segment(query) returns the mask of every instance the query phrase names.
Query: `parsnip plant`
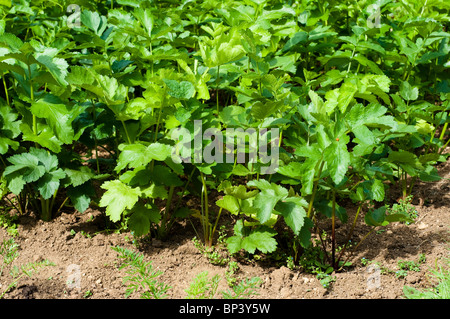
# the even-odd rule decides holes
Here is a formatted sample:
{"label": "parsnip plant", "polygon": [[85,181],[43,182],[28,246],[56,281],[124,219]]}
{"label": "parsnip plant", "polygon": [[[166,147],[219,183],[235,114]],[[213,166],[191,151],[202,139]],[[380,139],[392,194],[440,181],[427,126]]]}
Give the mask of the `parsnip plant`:
{"label": "parsnip plant", "polygon": [[[440,180],[436,165],[447,160],[450,87],[449,5],[444,1],[302,1],[186,1],[182,2],[138,0],[101,2],[89,0],[79,2],[80,16],[67,15],[68,0],[59,2],[14,0],[0,2],[0,170],[6,195],[13,192],[18,209],[22,214],[32,209],[47,221],[64,209],[84,211],[92,204],[103,208],[110,221],[124,225],[137,235],[168,239],[177,220],[199,218],[198,237],[208,249],[216,244],[218,225],[233,223],[226,243],[231,254],[245,253],[249,257],[261,254],[268,256],[286,247],[294,265],[298,265],[316,231],[325,259],[333,271],[341,269],[348,259],[349,241],[360,218],[370,227],[368,235],[377,228],[396,222],[411,222],[410,216],[386,209],[388,194],[395,188],[400,189],[403,201],[413,194],[417,182],[432,182]],[[351,223],[347,234],[338,234],[337,223]],[[281,232],[289,233],[290,243],[281,246]],[[322,237],[321,219],[327,222],[330,230]],[[357,214],[350,220],[346,210],[353,205]],[[195,206],[186,207],[187,198],[194,198]]]}

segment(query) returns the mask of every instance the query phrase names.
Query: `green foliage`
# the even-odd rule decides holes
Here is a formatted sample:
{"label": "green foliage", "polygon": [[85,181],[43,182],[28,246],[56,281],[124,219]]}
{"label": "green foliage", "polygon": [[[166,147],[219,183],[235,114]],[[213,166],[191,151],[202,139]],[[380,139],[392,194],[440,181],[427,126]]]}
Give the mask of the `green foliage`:
{"label": "green foliage", "polygon": [[58,161],[57,157],[42,149],[30,148],[29,153],[25,153],[14,155],[8,158],[8,160],[12,165],[5,168],[4,175],[8,183],[8,188],[16,195],[20,194],[23,189],[25,184],[31,183],[35,183],[37,189],[42,198],[49,199],[56,191],[59,187],[61,178],[62,180],[65,176],[64,171],[58,167]]}
{"label": "green foliage", "polygon": [[417,209],[411,204],[412,198],[412,196],[409,196],[404,199],[403,198],[399,199],[399,204],[395,203],[392,207],[388,209],[388,214],[391,215],[403,215],[406,222],[406,224],[410,224],[414,222],[418,215]]}
{"label": "green foliage", "polygon": [[199,251],[199,252],[207,258],[211,264],[216,265],[222,266],[228,263],[229,263],[229,258],[225,256],[224,255],[220,250],[223,239],[219,238],[218,243],[220,244],[218,244],[213,247],[207,247],[195,237],[192,240],[195,246]]}
{"label": "green foliage", "polygon": [[429,289],[419,290],[415,288],[407,286],[404,286],[403,289],[404,294],[407,299],[450,299],[450,271],[448,268],[449,264],[449,259],[445,259],[445,265],[436,266],[436,269],[430,269],[431,275],[434,281],[434,287]]}
{"label": "green foliage", "polygon": [[0,255],[1,255],[3,259],[2,264],[0,271],[0,277],[3,273],[3,268],[11,264],[18,256],[18,250],[19,246],[15,242],[14,238],[10,238],[10,239],[5,240],[1,243],[0,250]]}
{"label": "green foliage", "polygon": [[[230,253],[269,254],[287,248],[294,264],[298,265],[316,230],[317,222],[323,217],[330,226],[323,246],[325,257],[333,271],[341,269],[357,221],[361,219],[370,227],[369,234],[379,227],[398,222],[412,223],[415,214],[405,202],[386,208],[389,191],[397,186],[402,192],[402,200],[407,201],[418,181],[429,183],[440,180],[436,165],[449,158],[444,152],[450,141],[448,130],[450,104],[448,4],[443,1],[414,2],[366,1],[343,3],[336,1],[224,1],[219,4],[208,1],[157,2],[145,1],[80,2],[79,22],[67,16],[68,1],[5,1],[0,7],[0,166],[2,195],[15,194],[15,204],[22,215],[32,208],[48,221],[60,210],[74,208],[83,213],[91,204],[100,205],[111,222],[125,226],[138,237],[168,238],[176,220],[199,217],[204,246],[212,248],[220,219],[234,221],[233,233],[225,240]],[[262,135],[268,139],[256,145],[244,130],[276,130]],[[180,128],[183,133],[182,144],[196,140],[184,150],[173,136]],[[347,241],[338,243],[336,233],[348,228]],[[270,158],[263,150],[268,145],[276,148],[278,156]],[[199,207],[186,207],[187,195],[198,199]],[[223,135],[226,139],[207,138],[206,129]],[[358,208],[355,218],[349,221],[347,210],[353,205]],[[283,246],[280,241],[286,230],[291,242]],[[352,223],[350,228],[336,227],[338,222]],[[172,158],[177,151],[183,155],[181,162]],[[231,140],[240,146],[232,149],[225,143]],[[228,136],[228,129],[235,129],[235,136]],[[214,159],[204,160],[208,150]],[[98,198],[94,186],[100,182]]]}
{"label": "green foliage", "polygon": [[249,253],[254,254],[257,249],[264,253],[273,252],[276,248],[277,243],[275,239],[273,238],[277,233],[267,226],[260,226],[254,229],[249,228],[244,226],[242,220],[239,220],[234,227],[234,236],[229,237],[227,240],[228,248],[231,254],[237,253],[242,249],[249,252]]}
{"label": "green foliage", "polygon": [[417,262],[404,260],[399,260],[398,262],[398,266],[399,270],[397,271],[396,272],[396,277],[398,278],[402,278],[407,276],[407,271],[413,271],[418,272],[422,269],[420,269],[420,265],[426,261],[425,256],[424,254],[421,254],[418,261]]}
{"label": "green foliage", "polygon": [[[186,299],[212,299],[216,298],[221,277],[219,275],[215,275],[210,279],[208,272],[205,271],[198,274],[190,285],[188,289],[185,290],[187,294]],[[262,283],[261,279],[257,277],[254,277],[250,279],[244,279],[233,285],[232,285],[231,289],[223,290],[219,291],[224,299],[246,299],[251,297],[257,295],[257,290]]]}
{"label": "green foliage", "polygon": [[186,299],[212,299],[216,294],[218,287],[220,279],[221,279],[219,275],[216,275],[211,278],[208,277],[208,272],[204,271],[197,275],[192,282],[189,287],[185,290],[187,294]]}
{"label": "green foliage", "polygon": [[128,283],[125,297],[128,298],[133,293],[143,290],[140,294],[141,299],[160,299],[165,298],[166,294],[170,287],[164,283],[157,280],[157,278],[163,273],[160,271],[156,271],[153,269],[152,262],[145,262],[143,255],[122,247],[116,246],[118,247],[110,247],[119,254],[118,258],[123,259],[119,269],[128,268],[126,272],[128,274],[124,279],[124,283]]}
{"label": "green foliage", "polygon": [[263,282],[259,277],[254,277],[249,279],[247,278],[242,280],[236,284],[232,286],[231,290],[223,291],[221,292],[224,299],[247,299],[259,294],[257,292]]}

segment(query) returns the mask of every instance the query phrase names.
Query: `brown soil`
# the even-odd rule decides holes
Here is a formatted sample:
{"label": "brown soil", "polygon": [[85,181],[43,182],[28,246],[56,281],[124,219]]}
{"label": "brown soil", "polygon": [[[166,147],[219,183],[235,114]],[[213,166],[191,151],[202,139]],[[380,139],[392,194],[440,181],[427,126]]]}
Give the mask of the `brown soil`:
{"label": "brown soil", "polygon": [[[423,289],[431,286],[430,269],[442,263],[442,258],[449,258],[450,192],[450,162],[439,166],[440,175],[444,177],[440,182],[418,184],[415,189],[415,198],[413,202],[418,212],[416,223],[409,225],[397,223],[389,225],[379,232],[374,232],[359,246],[350,259],[353,265],[334,275],[336,279],[327,290],[323,287],[315,276],[298,269],[291,270],[284,265],[276,265],[263,260],[257,261],[239,260],[238,277],[243,278],[259,277],[264,281],[255,298],[284,299],[322,298],[329,299],[394,299],[403,298],[403,285]],[[119,270],[120,261],[111,246],[120,246],[134,250],[131,233],[105,233],[105,215],[97,210],[88,210],[85,214],[64,212],[49,223],[39,220],[32,214],[20,217],[16,242],[20,245],[19,256],[12,264],[17,265],[47,259],[56,265],[45,268],[30,278],[22,278],[17,287],[4,296],[8,299],[81,299],[86,297],[96,299],[123,299],[127,287],[123,284],[124,270]],[[186,290],[197,275],[203,271],[208,271],[210,277],[217,274],[224,278],[227,267],[212,265],[196,247],[191,239],[196,235],[190,222],[183,224],[176,224],[168,241],[154,241],[141,247],[146,260],[152,260],[154,268],[164,272],[158,279],[169,285],[168,299],[186,298]],[[398,260],[418,261],[421,254],[425,254],[426,262],[422,264],[420,272],[409,271],[405,278],[397,278]],[[362,257],[378,263],[383,269],[377,282],[372,279],[374,274],[368,266],[361,263]],[[367,234],[368,227],[362,223],[357,225],[352,241],[357,242]],[[0,277],[0,294],[10,282],[9,269],[5,269]],[[70,281],[78,269],[81,277],[80,288],[70,286]],[[0,242],[10,237],[5,228],[0,228]],[[337,228],[337,234],[347,234],[348,224]],[[221,279],[219,290],[227,289],[226,279]],[[130,298],[139,298],[140,294],[135,292]]]}

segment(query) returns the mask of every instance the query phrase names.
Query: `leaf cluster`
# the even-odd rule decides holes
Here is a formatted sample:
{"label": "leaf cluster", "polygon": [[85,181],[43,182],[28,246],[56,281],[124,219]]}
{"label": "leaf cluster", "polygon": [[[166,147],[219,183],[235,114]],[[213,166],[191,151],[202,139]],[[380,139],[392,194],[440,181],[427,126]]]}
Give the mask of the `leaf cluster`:
{"label": "leaf cluster", "polygon": [[[410,1],[364,1],[344,3],[337,1],[183,1],[120,0],[105,2],[86,0],[79,2],[79,15],[67,14],[68,1],[7,1],[0,4],[0,87],[0,171],[8,192],[16,194],[19,212],[26,213],[29,203],[47,221],[59,211],[72,206],[82,213],[92,204],[98,205],[113,223],[124,225],[138,237],[151,236],[166,239],[177,219],[199,218],[205,246],[212,247],[220,218],[234,222],[233,234],[226,240],[230,253],[269,254],[281,247],[280,234],[287,231],[292,239],[288,246],[296,264],[301,253],[312,244],[311,238],[322,217],[332,226],[322,245],[330,265],[337,271],[349,242],[337,243],[336,222],[348,223],[347,206],[351,203],[358,211],[346,237],[350,238],[360,217],[372,230],[396,222],[411,222],[411,216],[386,209],[388,191],[398,187],[404,200],[413,193],[416,183],[440,180],[436,165],[447,160],[450,88],[448,72],[450,55],[448,5],[441,1],[416,2]],[[187,207],[184,203],[189,196],[199,199],[200,207]],[[249,134],[252,130],[263,133],[256,147]],[[95,194],[93,183],[100,183],[100,194]],[[272,146],[271,157],[263,149]],[[211,201],[212,194],[222,196]]]}

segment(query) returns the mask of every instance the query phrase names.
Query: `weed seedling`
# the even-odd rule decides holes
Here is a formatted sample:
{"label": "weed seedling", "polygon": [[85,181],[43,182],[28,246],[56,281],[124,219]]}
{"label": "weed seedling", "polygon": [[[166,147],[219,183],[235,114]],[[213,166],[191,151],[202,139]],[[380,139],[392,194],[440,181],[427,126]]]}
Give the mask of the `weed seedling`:
{"label": "weed seedling", "polygon": [[186,299],[212,299],[216,294],[220,280],[221,279],[219,275],[216,275],[211,278],[208,277],[208,272],[204,271],[197,275],[193,282],[190,284],[189,288],[184,291],[187,293]]}
{"label": "weed seedling", "polygon": [[[196,276],[194,280],[186,291],[188,299],[214,299],[218,290],[218,286],[221,279],[220,275],[216,275],[211,278],[208,277],[208,272],[204,271]],[[231,288],[226,291],[222,290],[220,293],[224,299],[238,299],[249,298],[252,296],[257,295],[256,291],[262,283],[262,280],[258,277],[254,277],[250,279],[244,279],[236,283]]]}
{"label": "weed seedling", "polygon": [[241,281],[237,284],[232,287],[231,290],[223,291],[221,292],[224,299],[240,299],[249,298],[258,294],[257,293],[256,290],[259,289],[263,281],[258,277],[254,277],[250,279],[245,279]]}
{"label": "weed seedling", "polygon": [[[18,282],[25,276],[27,276],[31,278],[33,274],[38,272],[42,268],[49,266],[54,266],[54,263],[47,260],[43,260],[43,261],[27,263],[27,264],[19,266],[13,266],[10,271],[10,274],[12,279],[10,282],[0,295],[0,299],[13,288],[17,286]],[[0,271],[1,276],[4,267],[10,265],[19,255],[17,251],[18,246],[12,237],[11,239],[3,241],[0,246],[0,253],[3,257],[3,262]]]}
{"label": "weed seedling", "polygon": [[219,251],[217,247],[213,246],[212,247],[208,247],[201,242],[195,236],[192,240],[195,246],[203,256],[204,256],[208,259],[211,264],[215,265],[224,266],[229,260],[228,258],[223,256]]}
{"label": "weed seedling", "polygon": [[404,222],[408,225],[414,223],[414,222],[418,216],[418,213],[416,209],[412,204],[412,195],[409,195],[409,196],[399,199],[399,202],[395,204],[391,207],[387,209],[387,213],[391,215],[399,214],[400,215],[404,215],[406,220],[408,221]]}
{"label": "weed seedling", "polygon": [[128,283],[128,287],[125,296],[127,298],[133,293],[139,291],[142,287],[145,291],[141,293],[141,299],[161,299],[166,297],[166,293],[171,287],[162,282],[159,282],[156,278],[163,274],[163,272],[154,270],[151,261],[145,263],[143,255],[122,247],[117,246],[111,248],[119,254],[119,256],[123,261],[119,268],[120,269],[128,268],[126,272],[129,275],[124,278],[124,283]]}
{"label": "weed seedling", "polygon": [[425,254],[421,254],[417,262],[412,261],[400,260],[398,262],[398,266],[399,270],[396,273],[396,277],[399,278],[404,278],[408,275],[408,271],[412,271],[419,272],[420,270],[420,265],[424,263],[426,260]]}
{"label": "weed seedling", "polygon": [[431,288],[424,290],[419,290],[412,287],[406,286],[402,287],[406,298],[411,299],[450,299],[450,258],[445,259],[446,266],[440,265],[438,268],[437,264],[435,269],[431,269],[431,274],[432,278],[436,281],[433,288]]}
{"label": "weed seedling", "polygon": [[231,261],[228,264],[228,268],[225,273],[225,277],[227,281],[228,286],[232,287],[236,285],[238,278],[236,277],[236,273],[239,269],[237,262]]}

